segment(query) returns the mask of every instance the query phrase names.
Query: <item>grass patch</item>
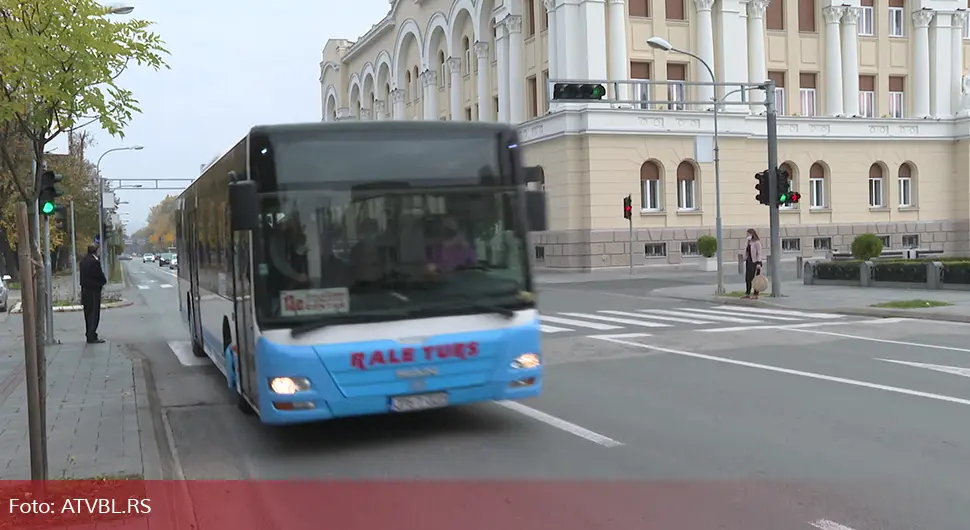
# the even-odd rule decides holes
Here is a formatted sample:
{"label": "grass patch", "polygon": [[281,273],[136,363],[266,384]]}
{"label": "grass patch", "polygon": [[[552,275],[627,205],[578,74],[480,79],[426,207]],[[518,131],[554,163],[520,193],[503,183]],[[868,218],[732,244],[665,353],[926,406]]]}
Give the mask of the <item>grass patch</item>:
{"label": "grass patch", "polygon": [[870,305],[871,307],[880,308],[905,309],[914,309],[934,307],[939,307],[952,306],[953,304],[946,302],[927,300],[904,300],[885,302]]}
{"label": "grass patch", "polygon": [[[35,483],[24,481],[15,482],[8,486],[0,488],[0,498],[9,504],[22,503],[29,503],[34,500],[49,503],[52,507],[51,513],[43,515],[43,527],[69,527],[141,517],[136,513],[92,513],[83,502],[79,503],[78,499],[106,499],[119,512],[126,512],[129,505],[128,499],[142,499],[147,498],[142,475],[108,475],[84,479],[64,478]],[[38,515],[29,511],[25,513],[12,509],[7,516],[0,518],[0,529],[20,529],[38,526]]]}
{"label": "grass patch", "polygon": [[[720,296],[731,298],[740,298],[746,295],[744,291],[730,291]],[[759,296],[770,296],[770,291],[768,292],[758,292]]]}
{"label": "grass patch", "polygon": [[19,290],[21,289],[21,285],[19,281],[11,281],[6,283],[6,285],[9,289],[14,290]]}

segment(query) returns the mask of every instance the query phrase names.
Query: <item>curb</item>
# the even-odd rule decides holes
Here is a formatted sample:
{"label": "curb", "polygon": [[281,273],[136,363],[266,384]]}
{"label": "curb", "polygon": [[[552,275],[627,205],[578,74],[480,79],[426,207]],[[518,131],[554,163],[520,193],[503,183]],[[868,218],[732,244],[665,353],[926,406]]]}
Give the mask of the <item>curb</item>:
{"label": "curb", "polygon": [[[904,318],[918,320],[926,320],[962,323],[970,323],[970,315],[964,315],[934,312],[924,312],[919,309],[909,310],[874,308],[836,308],[823,310],[828,313],[858,316],[865,316],[879,318]],[[669,299],[715,303],[723,305],[756,306],[762,306],[799,311],[807,311],[807,309],[775,302],[770,299],[748,300],[736,298],[709,296],[710,297],[699,297],[664,295],[653,295],[655,296]]]}
{"label": "curb", "polygon": [[135,391],[137,416],[142,460],[143,476],[145,480],[165,480],[165,476],[161,461],[161,451],[157,443],[158,435],[148,393],[149,385],[145,360],[136,358],[131,360]]}
{"label": "curb", "polygon": [[[121,299],[120,301],[101,304],[101,309],[109,309],[125,307],[133,305],[133,301]],[[67,306],[55,306],[53,309],[54,312],[78,312],[83,310],[83,306],[79,305],[71,305]],[[9,311],[10,313],[15,314],[22,313],[22,302],[17,302]]]}

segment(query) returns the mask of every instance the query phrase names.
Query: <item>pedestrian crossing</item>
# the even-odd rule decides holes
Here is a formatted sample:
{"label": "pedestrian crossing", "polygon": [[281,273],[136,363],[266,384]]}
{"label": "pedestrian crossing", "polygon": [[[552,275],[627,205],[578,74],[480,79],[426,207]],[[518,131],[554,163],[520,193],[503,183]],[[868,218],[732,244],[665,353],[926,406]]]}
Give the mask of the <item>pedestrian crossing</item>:
{"label": "pedestrian crossing", "polygon": [[663,309],[601,310],[590,312],[560,312],[540,314],[540,328],[543,333],[553,334],[594,331],[601,332],[613,332],[626,329],[696,328],[700,331],[713,332],[738,331],[767,327],[780,327],[810,323],[822,324],[838,322],[847,319],[844,315],[816,312],[724,305],[709,308],[693,307],[679,307]]}

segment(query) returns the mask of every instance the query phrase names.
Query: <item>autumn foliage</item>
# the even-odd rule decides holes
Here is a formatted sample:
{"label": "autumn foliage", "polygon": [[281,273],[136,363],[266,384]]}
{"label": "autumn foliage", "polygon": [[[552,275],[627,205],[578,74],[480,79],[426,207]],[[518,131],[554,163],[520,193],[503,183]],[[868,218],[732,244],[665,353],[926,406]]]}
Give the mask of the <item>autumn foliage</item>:
{"label": "autumn foliage", "polygon": [[163,250],[175,245],[175,228],[176,196],[168,195],[160,203],[152,207],[149,212],[146,226],[133,234],[132,237],[137,240],[147,240],[146,250]]}

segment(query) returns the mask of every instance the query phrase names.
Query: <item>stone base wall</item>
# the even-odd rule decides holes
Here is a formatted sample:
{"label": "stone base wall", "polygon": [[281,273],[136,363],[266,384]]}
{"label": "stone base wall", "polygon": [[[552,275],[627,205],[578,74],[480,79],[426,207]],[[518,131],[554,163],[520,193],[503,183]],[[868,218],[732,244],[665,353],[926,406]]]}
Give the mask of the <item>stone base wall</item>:
{"label": "stone base wall", "polygon": [[[928,250],[942,250],[949,256],[970,256],[970,220],[955,221],[909,222],[868,224],[782,225],[781,232],[783,258],[823,256],[828,250],[849,252],[855,236],[866,232],[889,238],[888,249],[918,248]],[[579,270],[606,267],[630,266],[630,233],[626,229],[615,230],[584,230],[552,231],[533,234],[531,241],[536,268]],[[661,264],[678,264],[701,257],[696,254],[696,239],[703,235],[715,235],[713,227],[699,228],[653,228],[633,229],[633,266]],[[726,263],[736,259],[736,254],[745,248],[747,227],[724,227],[723,234]],[[755,227],[767,251],[771,251],[768,226]]]}

